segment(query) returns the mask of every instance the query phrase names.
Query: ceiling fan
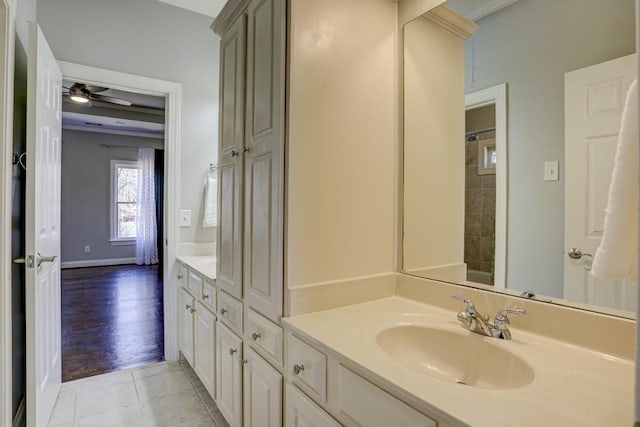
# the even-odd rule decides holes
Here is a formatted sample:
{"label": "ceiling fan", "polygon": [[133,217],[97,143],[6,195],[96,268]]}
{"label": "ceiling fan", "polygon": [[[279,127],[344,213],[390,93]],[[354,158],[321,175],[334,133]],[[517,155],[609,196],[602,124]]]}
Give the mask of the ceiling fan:
{"label": "ceiling fan", "polygon": [[132,102],[122,99],[100,94],[100,92],[108,91],[108,88],[80,83],[74,83],[70,88],[64,87],[67,91],[63,91],[63,96],[68,96],[75,102],[83,104],[87,104],[91,101],[96,101],[109,103],[124,106],[133,106]]}

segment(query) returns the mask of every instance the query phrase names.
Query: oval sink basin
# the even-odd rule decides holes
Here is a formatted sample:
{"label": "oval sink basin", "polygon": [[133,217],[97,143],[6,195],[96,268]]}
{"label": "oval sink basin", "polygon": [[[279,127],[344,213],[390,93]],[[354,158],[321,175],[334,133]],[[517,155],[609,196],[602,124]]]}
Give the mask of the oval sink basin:
{"label": "oval sink basin", "polygon": [[510,389],[522,387],[530,383],[534,377],[534,373],[530,366],[519,357],[486,341],[494,339],[475,334],[465,335],[429,327],[405,325],[384,330],[377,335],[377,344],[394,360],[415,371],[443,380],[480,388],[495,389]]}

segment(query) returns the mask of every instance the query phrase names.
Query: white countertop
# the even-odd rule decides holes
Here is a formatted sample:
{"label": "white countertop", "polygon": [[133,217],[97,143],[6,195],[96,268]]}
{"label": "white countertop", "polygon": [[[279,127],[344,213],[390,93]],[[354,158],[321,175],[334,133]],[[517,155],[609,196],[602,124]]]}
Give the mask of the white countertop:
{"label": "white countertop", "polygon": [[486,389],[462,385],[438,379],[418,372],[395,361],[375,343],[378,332],[399,325],[417,325],[432,326],[464,334],[471,333],[461,328],[453,311],[394,296],[384,299],[282,319],[284,324],[300,336],[325,347],[339,358],[344,358],[369,372],[371,377],[393,393],[408,400],[423,403],[425,410],[437,413],[441,411],[473,427],[492,426],[624,426],[633,424],[633,362],[523,331],[512,327],[513,339],[509,341],[486,337],[493,344],[511,352],[525,361],[533,369],[535,376],[532,382],[521,388],[509,389]]}
{"label": "white countertop", "polygon": [[210,280],[215,281],[216,277],[216,257],[209,255],[180,255],[176,257],[179,261],[185,264],[190,268],[204,276]]}

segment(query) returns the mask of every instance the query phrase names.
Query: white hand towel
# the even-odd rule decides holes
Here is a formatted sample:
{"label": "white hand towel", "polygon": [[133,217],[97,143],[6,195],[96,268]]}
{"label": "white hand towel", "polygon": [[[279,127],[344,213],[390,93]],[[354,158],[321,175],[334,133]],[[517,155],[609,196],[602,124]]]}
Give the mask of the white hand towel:
{"label": "white hand towel", "polygon": [[204,209],[203,228],[212,227],[217,225],[217,182],[216,178],[212,177],[207,177],[205,187],[205,204]]}
{"label": "white hand towel", "polygon": [[605,280],[630,279],[633,283],[637,283],[637,260],[638,252],[637,248],[638,222],[639,139],[638,126],[638,87],[636,79],[631,85],[628,92],[623,113],[607,206],[605,212],[604,231],[601,243],[595,254],[591,272],[594,277]]}

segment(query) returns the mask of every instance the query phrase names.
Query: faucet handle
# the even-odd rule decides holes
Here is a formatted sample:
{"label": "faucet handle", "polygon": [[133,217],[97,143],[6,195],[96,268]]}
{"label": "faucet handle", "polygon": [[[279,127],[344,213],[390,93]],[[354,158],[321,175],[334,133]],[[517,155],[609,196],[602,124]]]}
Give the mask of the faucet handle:
{"label": "faucet handle", "polygon": [[507,314],[526,315],[526,310],[522,308],[514,307],[505,307],[501,309],[497,313],[494,321],[496,325],[507,325],[510,323]]}
{"label": "faucet handle", "polygon": [[461,301],[467,305],[466,309],[465,311],[471,314],[476,314],[477,312],[475,308],[474,303],[469,299],[459,295],[452,295],[451,297],[454,299]]}

